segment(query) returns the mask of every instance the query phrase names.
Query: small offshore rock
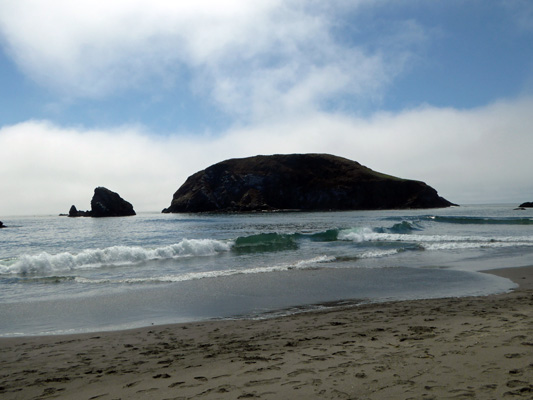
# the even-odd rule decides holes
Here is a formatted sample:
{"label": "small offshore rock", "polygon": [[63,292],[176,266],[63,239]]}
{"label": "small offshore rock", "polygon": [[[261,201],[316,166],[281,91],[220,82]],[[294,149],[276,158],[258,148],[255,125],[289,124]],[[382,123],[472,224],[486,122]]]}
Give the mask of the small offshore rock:
{"label": "small offshore rock", "polygon": [[95,188],[93,197],[91,201],[91,211],[79,211],[73,204],[71,207],[68,214],[69,217],[108,217],[131,216],[136,215],[134,210],[132,204],[123,199],[120,195],[104,187]]}
{"label": "small offshore rock", "polygon": [[94,193],[94,195],[91,201],[91,217],[128,216],[136,215],[134,210],[132,204],[123,199],[120,195],[104,187],[96,187]]}
{"label": "small offshore rock", "polygon": [[76,209],[75,205],[72,205],[69,211],[68,216],[71,217],[75,217],[79,216],[77,208]]}
{"label": "small offshore rock", "polygon": [[91,213],[91,211],[87,211],[77,210],[75,206],[73,205],[72,205],[69,211],[68,216],[71,217],[88,217],[92,216]]}

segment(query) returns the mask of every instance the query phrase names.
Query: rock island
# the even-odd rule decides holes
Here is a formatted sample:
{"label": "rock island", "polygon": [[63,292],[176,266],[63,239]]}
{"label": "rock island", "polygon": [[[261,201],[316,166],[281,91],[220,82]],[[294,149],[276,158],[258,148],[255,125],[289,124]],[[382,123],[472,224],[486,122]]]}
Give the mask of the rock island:
{"label": "rock island", "polygon": [[437,191],[423,182],[399,178],[374,171],[354,161],[328,154],[293,154],[283,155],[260,156],[222,161],[194,174],[175,192],[170,206],[162,211],[166,213],[239,212],[289,210],[311,211],[344,210],[415,209],[448,207],[454,204],[439,196]]}

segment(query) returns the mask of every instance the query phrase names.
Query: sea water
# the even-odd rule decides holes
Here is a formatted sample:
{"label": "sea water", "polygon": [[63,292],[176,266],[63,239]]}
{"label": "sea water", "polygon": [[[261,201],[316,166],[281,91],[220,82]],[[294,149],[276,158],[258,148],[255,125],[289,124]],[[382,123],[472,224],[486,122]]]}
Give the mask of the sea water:
{"label": "sea water", "polygon": [[513,205],[481,205],[429,210],[358,211],[342,212],[291,212],[236,214],[177,214],[141,213],[136,216],[119,218],[72,218],[56,216],[39,216],[2,218],[7,228],[0,230],[0,336],[38,335],[122,329],[159,324],[221,318],[261,318],[337,305],[408,299],[484,295],[508,291],[516,286],[510,280],[478,272],[486,269],[533,265],[533,209],[514,210]]}

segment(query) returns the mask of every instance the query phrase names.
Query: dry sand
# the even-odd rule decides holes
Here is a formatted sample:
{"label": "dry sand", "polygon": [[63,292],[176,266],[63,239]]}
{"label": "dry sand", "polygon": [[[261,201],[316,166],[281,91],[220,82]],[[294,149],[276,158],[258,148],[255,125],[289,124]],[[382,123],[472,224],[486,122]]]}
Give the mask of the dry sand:
{"label": "dry sand", "polygon": [[510,277],[522,286],[508,295],[397,302],[343,308],[260,321],[215,321],[145,328],[128,331],[66,336],[14,338],[0,339],[0,398],[5,399],[253,399],[502,399],[533,398],[533,268],[517,268],[489,272]]}

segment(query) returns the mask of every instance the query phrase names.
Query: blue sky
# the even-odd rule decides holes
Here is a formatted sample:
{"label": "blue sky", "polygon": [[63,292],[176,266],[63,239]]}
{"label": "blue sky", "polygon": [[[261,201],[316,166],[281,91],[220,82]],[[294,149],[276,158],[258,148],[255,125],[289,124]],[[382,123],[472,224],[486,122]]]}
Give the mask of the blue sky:
{"label": "blue sky", "polygon": [[223,159],[273,153],[326,152],[350,158],[381,172],[427,182],[449,200],[460,203],[533,201],[533,185],[527,173],[533,165],[530,155],[533,144],[533,2],[526,0],[446,1],[340,0],[332,2],[267,0],[197,1],[193,4],[171,1],[123,0],[114,1],[6,0],[0,1],[0,146],[2,150],[0,215],[67,212],[71,204],[87,209],[94,187],[105,186],[120,193],[140,211],[159,210],[169,205],[172,194],[189,175]]}

